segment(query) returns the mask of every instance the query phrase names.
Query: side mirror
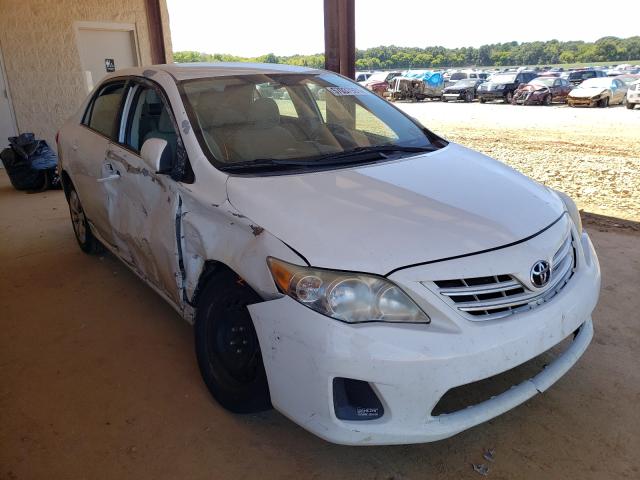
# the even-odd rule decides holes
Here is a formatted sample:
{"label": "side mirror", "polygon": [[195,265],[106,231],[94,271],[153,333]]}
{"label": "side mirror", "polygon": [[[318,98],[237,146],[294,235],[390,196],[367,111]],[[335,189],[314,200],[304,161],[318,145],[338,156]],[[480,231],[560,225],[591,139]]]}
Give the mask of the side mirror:
{"label": "side mirror", "polygon": [[171,167],[170,149],[166,140],[158,138],[149,138],[143,143],[140,154],[143,160],[147,165],[151,172],[156,173],[164,173]]}

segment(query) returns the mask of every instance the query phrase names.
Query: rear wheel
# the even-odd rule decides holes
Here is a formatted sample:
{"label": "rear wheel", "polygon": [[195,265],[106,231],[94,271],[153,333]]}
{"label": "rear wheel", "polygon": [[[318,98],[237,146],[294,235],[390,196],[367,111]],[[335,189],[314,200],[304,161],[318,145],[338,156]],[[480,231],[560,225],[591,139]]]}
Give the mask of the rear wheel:
{"label": "rear wheel", "polygon": [[219,274],[205,286],[198,301],[195,325],[195,343],[197,358],[203,380],[214,398],[226,409],[235,413],[251,413],[270,409],[271,405],[267,379],[257,335],[247,305],[260,302],[262,298],[231,270],[222,270]]}
{"label": "rear wheel", "polygon": [[100,253],[104,252],[104,247],[93,235],[90,229],[89,224],[83,209],[78,195],[74,187],[70,186],[68,193],[68,202],[73,229],[77,241],[82,251],[89,254]]}
{"label": "rear wheel", "polygon": [[481,103],[485,103],[486,101],[487,100],[481,97],[479,99],[480,104]]}

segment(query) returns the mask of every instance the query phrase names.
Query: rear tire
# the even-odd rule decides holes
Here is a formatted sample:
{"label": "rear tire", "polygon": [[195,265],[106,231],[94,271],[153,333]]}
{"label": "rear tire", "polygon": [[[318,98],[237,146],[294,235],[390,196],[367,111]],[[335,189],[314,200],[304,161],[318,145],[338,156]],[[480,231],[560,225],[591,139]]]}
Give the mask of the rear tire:
{"label": "rear tire", "polygon": [[68,192],[68,204],[73,228],[76,239],[81,250],[88,254],[98,254],[104,252],[104,247],[94,236],[91,231],[89,224],[83,209],[78,195],[73,185],[70,185]]}
{"label": "rear tire", "polygon": [[195,325],[195,346],[198,363],[202,377],[211,394],[221,406],[234,413],[254,413],[272,408],[267,380],[257,336],[247,305],[263,301],[258,294],[232,271],[224,269],[204,287],[197,305]]}
{"label": "rear tire", "polygon": [[487,100],[483,98],[481,97],[480,96],[479,101],[480,103],[484,104],[486,101]]}

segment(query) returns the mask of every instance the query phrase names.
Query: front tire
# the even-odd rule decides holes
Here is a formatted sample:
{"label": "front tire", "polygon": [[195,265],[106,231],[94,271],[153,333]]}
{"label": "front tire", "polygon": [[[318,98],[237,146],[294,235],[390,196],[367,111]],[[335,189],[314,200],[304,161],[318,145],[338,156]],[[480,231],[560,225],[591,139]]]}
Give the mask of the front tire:
{"label": "front tire", "polygon": [[511,92],[507,92],[507,93],[504,100],[505,103],[512,104],[513,102],[513,93]]}
{"label": "front tire", "polygon": [[635,103],[631,103],[627,101],[626,106],[627,109],[631,109],[632,111],[634,109],[636,104]]}
{"label": "front tire", "polygon": [[546,95],[543,100],[543,105],[546,106],[550,106],[552,103],[553,99],[551,94],[547,95]]}
{"label": "front tire", "polygon": [[76,239],[81,250],[88,254],[96,254],[104,252],[104,247],[94,236],[90,229],[89,224],[80,201],[79,197],[74,187],[70,186],[67,199],[73,228]]}
{"label": "front tire", "polygon": [[195,344],[197,359],[202,377],[211,394],[221,406],[234,413],[253,413],[270,409],[271,405],[268,385],[257,335],[247,305],[263,301],[243,280],[230,270],[222,270],[219,274],[208,282],[201,294],[197,306],[195,325]]}
{"label": "front tire", "polygon": [[606,97],[598,101],[598,107],[603,108],[605,108],[609,106],[609,97]]}

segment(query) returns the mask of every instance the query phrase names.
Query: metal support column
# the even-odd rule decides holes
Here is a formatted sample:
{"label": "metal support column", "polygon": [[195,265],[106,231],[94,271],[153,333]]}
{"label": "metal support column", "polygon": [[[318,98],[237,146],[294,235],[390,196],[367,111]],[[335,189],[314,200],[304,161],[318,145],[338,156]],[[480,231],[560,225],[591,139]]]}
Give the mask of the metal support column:
{"label": "metal support column", "polygon": [[325,68],[353,79],[355,76],[355,0],[324,0],[325,53]]}

